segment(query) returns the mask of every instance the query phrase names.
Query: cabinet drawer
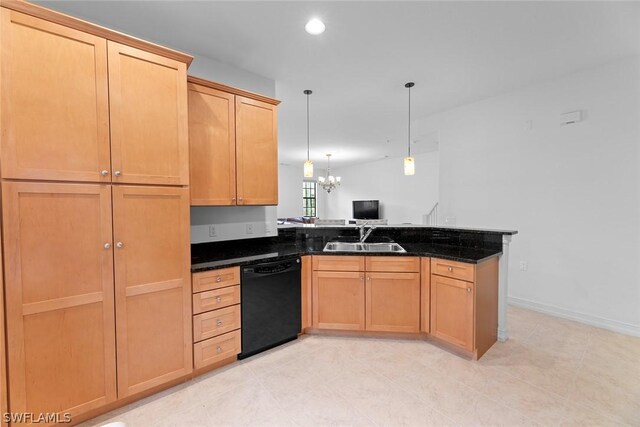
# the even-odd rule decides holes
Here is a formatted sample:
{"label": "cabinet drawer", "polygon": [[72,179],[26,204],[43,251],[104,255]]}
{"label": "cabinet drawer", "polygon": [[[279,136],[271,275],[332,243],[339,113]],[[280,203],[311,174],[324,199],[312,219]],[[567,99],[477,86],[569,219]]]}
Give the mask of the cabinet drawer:
{"label": "cabinet drawer", "polygon": [[475,265],[473,264],[464,263],[434,258],[431,258],[431,273],[443,276],[466,281],[469,282],[474,282],[475,276]]}
{"label": "cabinet drawer", "polygon": [[194,365],[195,369],[202,368],[238,354],[241,352],[241,335],[239,330],[208,339],[194,344]]}
{"label": "cabinet drawer", "polygon": [[230,268],[220,269],[197,273],[192,274],[193,290],[194,293],[232,286],[240,284],[240,267],[232,267]]}
{"label": "cabinet drawer", "polygon": [[227,287],[199,293],[193,294],[193,314],[197,314],[230,306],[235,305],[240,303],[240,285]]}
{"label": "cabinet drawer", "polygon": [[395,256],[366,256],[366,270],[370,272],[420,272],[420,259],[417,257]]}
{"label": "cabinet drawer", "polygon": [[313,270],[336,271],[364,271],[365,267],[365,256],[330,256],[322,255],[320,256],[313,256],[312,264],[313,266]]}
{"label": "cabinet drawer", "polygon": [[200,341],[220,335],[236,329],[239,329],[241,325],[241,314],[240,305],[233,306],[200,314],[193,316],[194,342]]}

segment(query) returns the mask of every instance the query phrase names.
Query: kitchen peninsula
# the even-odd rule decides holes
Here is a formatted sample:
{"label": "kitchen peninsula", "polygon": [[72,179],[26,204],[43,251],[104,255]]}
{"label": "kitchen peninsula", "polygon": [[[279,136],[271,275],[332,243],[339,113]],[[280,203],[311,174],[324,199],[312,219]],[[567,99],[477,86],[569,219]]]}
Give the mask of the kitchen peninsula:
{"label": "kitchen peninsula", "polygon": [[[497,340],[507,340],[505,320],[508,252],[509,240],[518,231],[415,226],[378,226],[366,241],[372,243],[394,241],[407,252],[325,252],[325,245],[332,241],[358,241],[359,226],[282,226],[277,237],[196,244],[192,245],[192,271],[195,283],[199,275],[215,275],[217,271],[229,272],[258,262],[282,260],[295,256],[302,256],[302,333],[351,333],[429,338],[459,353],[477,359]],[[334,301],[340,301],[343,312],[336,313],[325,307]],[[386,321],[375,323],[375,305],[378,311]],[[392,299],[395,305],[386,307]],[[379,299],[375,301],[377,286]],[[344,303],[353,305],[344,309]]]}

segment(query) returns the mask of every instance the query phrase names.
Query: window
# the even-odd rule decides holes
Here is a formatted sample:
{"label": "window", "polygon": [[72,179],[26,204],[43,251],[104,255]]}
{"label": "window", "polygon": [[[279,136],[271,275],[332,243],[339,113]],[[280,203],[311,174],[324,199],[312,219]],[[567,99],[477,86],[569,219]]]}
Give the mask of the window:
{"label": "window", "polygon": [[312,181],[303,181],[303,216],[308,217],[316,217],[316,182]]}

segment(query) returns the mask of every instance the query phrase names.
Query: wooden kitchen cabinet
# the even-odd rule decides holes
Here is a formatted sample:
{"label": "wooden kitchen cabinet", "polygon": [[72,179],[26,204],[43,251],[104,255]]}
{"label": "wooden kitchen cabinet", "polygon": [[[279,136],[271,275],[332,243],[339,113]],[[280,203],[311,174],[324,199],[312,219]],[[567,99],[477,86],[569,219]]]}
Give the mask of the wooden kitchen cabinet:
{"label": "wooden kitchen cabinet", "polygon": [[[0,414],[4,414],[8,411],[7,386],[5,342],[5,327],[4,304],[4,289],[2,253],[2,237],[0,232]],[[3,427],[7,425],[3,417],[0,418],[0,426]]]}
{"label": "wooden kitchen cabinet", "polygon": [[277,107],[271,104],[246,97],[236,96],[236,154],[237,176],[237,196],[239,205],[278,205],[278,168],[277,135]]}
{"label": "wooden kitchen cabinet", "polygon": [[420,279],[421,283],[420,296],[420,332],[429,334],[430,330],[430,297],[431,275],[430,271],[431,258],[425,257],[420,259],[421,278]]}
{"label": "wooden kitchen cabinet", "polygon": [[115,256],[115,279],[118,385],[119,397],[128,396],[181,377],[192,371],[191,292],[190,280],[189,195],[187,188],[164,187],[113,186],[113,197]]}
{"label": "wooden kitchen cabinet", "polygon": [[111,153],[113,172],[113,182],[133,184],[176,185],[189,185],[188,119],[187,110],[186,63],[151,53],[132,47],[109,41],[108,50],[109,98],[111,127]]}
{"label": "wooden kitchen cabinet", "polygon": [[192,280],[194,308],[193,323],[193,354],[194,368],[199,372],[204,369],[212,369],[235,361],[242,349],[241,342],[242,313],[241,303],[240,268],[238,266],[193,273]]}
{"label": "wooden kitchen cabinet", "polygon": [[474,327],[474,287],[472,283],[445,277],[433,275],[431,282],[431,334],[437,337],[469,351],[473,351],[474,339],[473,333]]}
{"label": "wooden kitchen cabinet", "polygon": [[312,256],[306,255],[301,257],[301,328],[300,332],[304,333],[305,329],[311,327],[313,323],[313,308],[312,279]]}
{"label": "wooden kitchen cabinet", "polygon": [[102,406],[116,399],[116,378],[111,191],[110,186],[97,184],[63,184],[4,181],[2,185],[3,236],[5,263],[5,280],[10,407],[12,413],[69,412],[74,416]]}
{"label": "wooden kitchen cabinet", "polygon": [[0,14],[2,72],[0,81],[1,103],[0,126],[1,130],[0,145],[2,178],[74,181],[110,182],[109,101],[107,74],[107,41],[103,38],[7,9],[2,8]]}
{"label": "wooden kitchen cabinet", "polygon": [[191,184],[191,205],[236,205],[236,164],[235,95],[205,86],[189,83],[188,87],[189,109],[189,140]]}
{"label": "wooden kitchen cabinet", "polygon": [[191,188],[191,204],[195,206],[200,205],[276,205],[278,200],[277,106],[280,101],[195,77],[189,76],[189,133]]}
{"label": "wooden kitchen cabinet", "polygon": [[420,328],[420,273],[396,273],[366,272],[366,330],[373,331],[400,332],[419,332]]}
{"label": "wooden kitchen cabinet", "polygon": [[350,271],[313,271],[312,285],[313,299],[313,327],[325,329],[360,330],[365,330],[365,279],[364,272]]}
{"label": "wooden kitchen cabinet", "polygon": [[482,356],[497,340],[498,272],[498,257],[494,257],[476,264],[470,264],[432,258],[431,265],[430,332],[434,337],[472,354],[476,359]]}

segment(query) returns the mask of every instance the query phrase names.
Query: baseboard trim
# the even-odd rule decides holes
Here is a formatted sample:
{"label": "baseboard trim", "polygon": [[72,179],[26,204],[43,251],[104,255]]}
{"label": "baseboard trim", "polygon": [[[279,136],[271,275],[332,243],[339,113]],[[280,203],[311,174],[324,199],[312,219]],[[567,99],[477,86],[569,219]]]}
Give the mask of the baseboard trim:
{"label": "baseboard trim", "polygon": [[640,337],[640,325],[636,325],[591,315],[570,310],[521,298],[513,297],[508,297],[508,304],[519,307],[528,309],[550,315],[579,322],[593,326],[624,334],[634,336]]}

